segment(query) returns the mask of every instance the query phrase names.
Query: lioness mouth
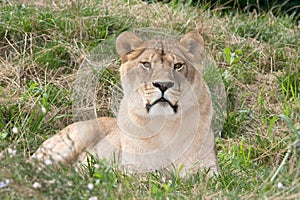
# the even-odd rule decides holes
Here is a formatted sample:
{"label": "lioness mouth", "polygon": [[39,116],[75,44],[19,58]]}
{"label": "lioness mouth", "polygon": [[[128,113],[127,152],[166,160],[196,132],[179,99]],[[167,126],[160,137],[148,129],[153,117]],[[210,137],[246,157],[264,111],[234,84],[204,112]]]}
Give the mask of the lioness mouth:
{"label": "lioness mouth", "polygon": [[163,97],[162,97],[158,99],[151,104],[149,103],[146,104],[146,108],[148,113],[150,112],[151,107],[160,102],[167,103],[170,105],[173,110],[174,113],[177,113],[178,105],[176,104],[174,105],[168,100]]}

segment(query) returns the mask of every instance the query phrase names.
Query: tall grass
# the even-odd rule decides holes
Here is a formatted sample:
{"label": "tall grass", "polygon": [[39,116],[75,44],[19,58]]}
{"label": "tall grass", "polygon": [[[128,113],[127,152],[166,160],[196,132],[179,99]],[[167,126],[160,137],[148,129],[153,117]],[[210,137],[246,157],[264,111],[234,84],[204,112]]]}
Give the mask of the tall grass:
{"label": "tall grass", "polygon": [[[0,1],[0,161],[0,197],[6,199],[97,199],[126,199],[130,198],[161,199],[263,199],[300,199],[299,135],[300,123],[300,73],[300,40],[300,30],[288,16],[276,17],[269,12],[259,14],[253,13],[242,14],[238,13],[222,14],[218,11],[211,11],[185,5],[176,5],[159,3],[153,4],[137,1],[83,1],[78,0],[70,3],[58,1],[30,1],[23,3],[16,1]],[[71,102],[72,84],[83,57],[104,40],[131,28],[147,26],[168,28],[179,31],[198,30],[203,36],[206,42],[206,49],[216,60],[226,87],[228,101],[227,118],[221,136],[217,140],[218,157],[221,172],[219,176],[209,178],[199,173],[192,177],[180,178],[175,174],[170,174],[170,179],[166,179],[159,172],[154,173],[130,175],[119,171],[105,162],[92,159],[86,170],[79,172],[71,166],[59,169],[55,169],[49,166],[42,170],[25,162],[42,142],[72,122]],[[104,86],[99,89],[105,94],[106,81],[115,81],[113,73],[107,72],[105,79],[99,82]],[[101,115],[110,115],[106,109]]]}

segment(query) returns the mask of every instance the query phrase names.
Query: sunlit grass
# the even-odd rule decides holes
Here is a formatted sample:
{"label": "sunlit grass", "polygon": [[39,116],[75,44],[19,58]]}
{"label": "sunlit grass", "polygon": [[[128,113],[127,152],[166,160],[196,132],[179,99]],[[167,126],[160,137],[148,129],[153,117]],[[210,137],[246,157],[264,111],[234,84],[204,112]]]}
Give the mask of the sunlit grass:
{"label": "sunlit grass", "polygon": [[[299,78],[300,30],[289,17],[275,17],[270,13],[254,14],[240,14],[236,13],[221,15],[216,11],[203,11],[191,6],[170,4],[120,1],[101,2],[95,1],[75,1],[70,4],[58,1],[50,4],[44,1],[42,5],[34,2],[26,4],[15,2],[0,2],[0,185],[9,182],[5,187],[0,188],[0,197],[6,199],[52,198],[71,199],[134,199],[178,199],[228,199],[299,198],[300,188],[299,146],[300,114],[300,82]],[[206,49],[216,60],[225,83],[227,94],[227,117],[221,137],[217,139],[218,158],[221,171],[219,176],[207,178],[205,174],[198,173],[191,177],[180,178],[175,174],[170,174],[167,180],[160,172],[134,175],[124,173],[103,161],[94,160],[80,172],[71,166],[59,169],[55,169],[49,166],[42,171],[26,162],[29,157],[42,142],[72,122],[72,84],[83,57],[104,40],[120,33],[125,30],[144,26],[152,26],[184,31],[198,29],[206,40]],[[102,74],[100,93],[105,94],[105,90],[118,80],[117,71],[107,71]],[[101,115],[110,114],[108,110],[102,111]]]}

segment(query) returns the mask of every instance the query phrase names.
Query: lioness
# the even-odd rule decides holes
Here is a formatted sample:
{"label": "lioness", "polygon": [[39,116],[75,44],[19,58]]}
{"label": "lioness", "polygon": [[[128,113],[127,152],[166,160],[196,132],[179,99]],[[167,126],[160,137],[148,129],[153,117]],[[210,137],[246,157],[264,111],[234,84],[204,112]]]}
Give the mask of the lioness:
{"label": "lioness", "polygon": [[189,174],[204,168],[209,169],[211,173],[218,173],[218,165],[216,157],[214,135],[212,128],[212,118],[213,112],[210,92],[201,75],[201,56],[204,50],[204,42],[201,36],[195,32],[190,32],[186,34],[178,41],[159,39],[144,41],[133,32],[124,32],[117,38],[116,48],[122,62],[120,69],[121,81],[124,92],[117,118],[101,117],[97,119],[75,123],[70,125],[43,143],[31,157],[42,161],[51,160],[53,164],[77,163],[83,161],[89,153],[100,159],[104,158],[112,162],[116,162],[124,169],[135,172],[146,172],[163,168],[171,170],[180,169],[180,175]]}

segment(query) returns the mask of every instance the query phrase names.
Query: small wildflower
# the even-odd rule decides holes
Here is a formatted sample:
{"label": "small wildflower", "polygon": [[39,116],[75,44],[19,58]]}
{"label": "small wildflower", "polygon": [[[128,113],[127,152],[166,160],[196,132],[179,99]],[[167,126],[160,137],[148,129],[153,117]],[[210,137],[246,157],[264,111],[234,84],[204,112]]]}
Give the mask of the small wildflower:
{"label": "small wildflower", "polygon": [[94,164],[94,168],[97,169],[101,168],[100,167],[99,164]]}
{"label": "small wildflower", "polygon": [[92,196],[91,198],[90,196],[88,200],[97,200],[99,199],[95,196]]}
{"label": "small wildflower", "polygon": [[18,132],[18,128],[16,127],[15,126],[12,130],[13,133],[17,134]]}
{"label": "small wildflower", "polygon": [[49,159],[47,159],[44,161],[45,165],[51,165],[52,163],[53,162]]}
{"label": "small wildflower", "polygon": [[67,185],[69,186],[73,186],[73,185],[72,181],[67,181]]}
{"label": "small wildflower", "polygon": [[0,182],[0,189],[7,187],[8,187],[8,186],[10,182],[10,180],[8,179],[5,180]]}
{"label": "small wildflower", "polygon": [[31,186],[36,189],[41,188],[41,184],[37,182],[33,182],[35,183]]}
{"label": "small wildflower", "polygon": [[286,187],[282,184],[284,183],[278,182],[277,186],[279,190],[280,188],[281,190],[285,188]]}
{"label": "small wildflower", "polygon": [[17,149],[8,148],[7,151],[9,155],[10,153],[10,156],[15,156],[17,151],[15,150]]}
{"label": "small wildflower", "polygon": [[46,114],[47,111],[45,107],[43,105],[41,109],[42,111],[42,113]]}
{"label": "small wildflower", "polygon": [[92,183],[89,183],[87,187],[88,187],[89,190],[93,190],[94,186]]}

